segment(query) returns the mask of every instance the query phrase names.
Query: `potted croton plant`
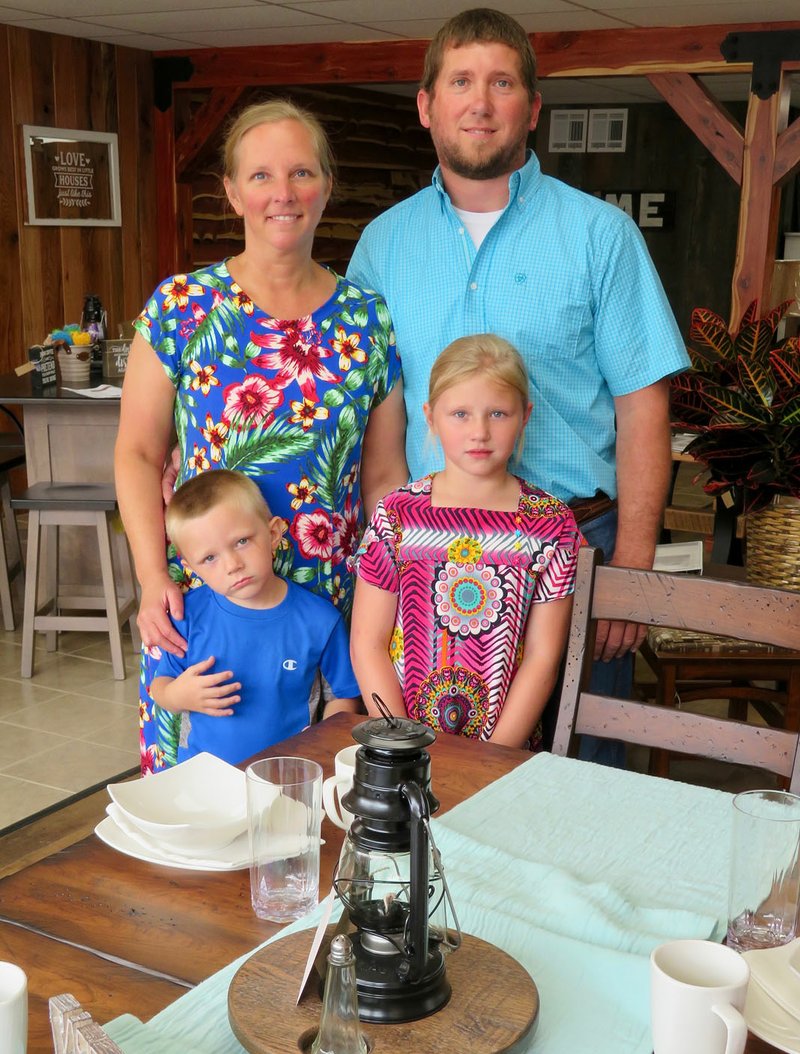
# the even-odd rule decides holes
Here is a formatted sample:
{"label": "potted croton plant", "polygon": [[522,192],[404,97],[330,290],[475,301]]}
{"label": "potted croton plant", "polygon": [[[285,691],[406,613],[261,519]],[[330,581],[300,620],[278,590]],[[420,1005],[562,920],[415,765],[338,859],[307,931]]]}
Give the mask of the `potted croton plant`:
{"label": "potted croton plant", "polygon": [[[697,434],[685,450],[710,470],[705,492],[719,496],[728,491],[747,517],[748,578],[779,586],[800,589],[800,341],[796,336],[778,342],[777,327],[793,301],[789,300],[759,316],[757,301],[749,306],[737,331],[732,332],[720,316],[706,308],[695,308],[691,319],[689,352],[693,368],[672,380],[671,405],[674,428]],[[772,567],[776,560],[781,564],[794,564],[795,568]],[[762,559],[762,540],[767,543],[768,553]]]}

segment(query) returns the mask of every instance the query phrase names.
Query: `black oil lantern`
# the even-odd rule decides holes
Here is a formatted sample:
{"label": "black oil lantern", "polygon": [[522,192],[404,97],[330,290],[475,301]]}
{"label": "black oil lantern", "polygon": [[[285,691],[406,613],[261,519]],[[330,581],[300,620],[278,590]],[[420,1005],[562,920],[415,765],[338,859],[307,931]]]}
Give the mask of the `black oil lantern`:
{"label": "black oil lantern", "polygon": [[370,719],[354,728],[353,737],[362,747],[357,751],[353,787],[343,798],[343,804],[355,817],[343,845],[334,885],[356,930],[351,936],[355,954],[359,1017],[367,1022],[400,1023],[428,1016],[445,1006],[452,992],[445,972],[445,954],[460,944],[460,934],[438,854],[430,832],[429,817],[440,806],[430,788],[430,758],[426,748],[436,739],[432,729],[419,723],[385,713],[385,717]]}

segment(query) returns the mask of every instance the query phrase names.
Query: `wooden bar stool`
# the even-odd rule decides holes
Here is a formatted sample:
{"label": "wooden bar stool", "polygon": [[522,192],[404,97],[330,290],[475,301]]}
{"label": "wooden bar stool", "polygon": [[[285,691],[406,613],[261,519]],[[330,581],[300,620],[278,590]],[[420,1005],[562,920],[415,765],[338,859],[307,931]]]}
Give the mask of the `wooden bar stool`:
{"label": "wooden bar stool", "polygon": [[[29,511],[21,670],[22,677],[32,677],[35,631],[48,633],[48,650],[55,649],[55,632],[79,630],[105,632],[109,637],[114,677],[119,680],[125,679],[121,634],[121,626],[128,620],[135,648],[139,641],[135,620],[137,601],[133,568],[128,547],[124,546],[127,581],[118,586],[112,559],[111,536],[112,524],[118,512],[113,484],[55,483],[42,482],[33,485],[11,502],[13,509]],[[58,529],[62,526],[95,527],[99,552],[103,591],[102,596],[61,594],[58,570]],[[40,603],[38,596],[40,555],[43,540],[45,544],[45,569],[42,576],[45,596]],[[105,614],[95,615],[62,613],[63,612],[100,609]]]}
{"label": "wooden bar stool", "polygon": [[25,464],[25,446],[14,436],[3,434],[0,438],[0,604],[4,629],[12,632],[15,628],[15,624],[11,590],[11,582],[23,569],[21,549],[15,514],[11,504],[11,493],[9,477],[10,471]]}

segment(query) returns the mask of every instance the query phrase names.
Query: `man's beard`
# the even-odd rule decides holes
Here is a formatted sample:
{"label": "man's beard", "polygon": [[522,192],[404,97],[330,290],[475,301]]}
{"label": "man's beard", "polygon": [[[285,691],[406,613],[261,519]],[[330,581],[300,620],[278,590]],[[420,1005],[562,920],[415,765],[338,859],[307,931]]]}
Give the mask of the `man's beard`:
{"label": "man's beard", "polygon": [[522,165],[525,155],[526,136],[524,141],[511,144],[488,156],[478,159],[468,158],[456,147],[448,143],[434,142],[440,163],[458,176],[477,181],[492,180],[510,174]]}

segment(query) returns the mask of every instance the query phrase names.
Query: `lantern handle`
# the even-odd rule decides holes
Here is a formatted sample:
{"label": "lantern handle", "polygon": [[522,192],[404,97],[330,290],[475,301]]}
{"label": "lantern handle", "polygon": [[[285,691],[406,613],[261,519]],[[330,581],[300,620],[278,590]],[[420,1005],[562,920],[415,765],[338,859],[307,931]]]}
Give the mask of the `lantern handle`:
{"label": "lantern handle", "polygon": [[399,727],[399,722],[395,715],[393,715],[386,704],[376,692],[372,692],[371,695],[373,701],[380,712],[381,716],[386,720],[390,727],[395,728]]}
{"label": "lantern handle", "polygon": [[400,794],[408,801],[410,816],[410,887],[409,896],[410,918],[410,940],[405,941],[405,965],[402,971],[405,979],[414,982],[422,977],[427,963],[429,926],[428,919],[428,888],[429,884],[428,863],[428,834],[426,822],[429,818],[429,810],[427,798],[417,783],[411,781],[400,784]]}

